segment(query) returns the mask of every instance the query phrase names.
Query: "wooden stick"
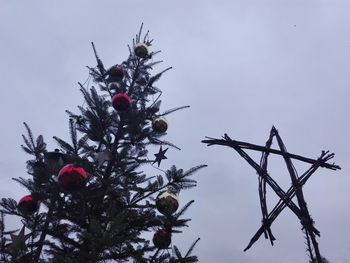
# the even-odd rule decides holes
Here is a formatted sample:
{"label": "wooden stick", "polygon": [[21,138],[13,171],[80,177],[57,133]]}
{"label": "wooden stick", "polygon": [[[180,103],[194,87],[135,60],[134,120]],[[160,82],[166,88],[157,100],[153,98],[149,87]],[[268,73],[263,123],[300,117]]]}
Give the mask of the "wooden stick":
{"label": "wooden stick", "polygon": [[[239,147],[239,148],[252,150],[257,151],[266,152],[280,155],[299,160],[305,162],[313,164],[313,163],[317,162],[317,160],[309,158],[304,157],[299,155],[288,153],[289,152],[283,153],[282,151],[261,146],[231,139],[227,134],[225,134],[223,139],[214,139],[209,137],[205,137],[209,139],[205,140],[202,140],[202,142],[208,144],[208,146],[217,145],[221,145],[230,147],[235,148]],[[341,169],[341,167],[337,165],[333,164],[324,163],[320,166],[330,169],[334,170]],[[333,152],[331,156],[334,156]]]}
{"label": "wooden stick", "polygon": [[[316,239],[316,238],[312,230],[313,221],[308,210],[305,199],[303,194],[302,187],[298,187],[298,179],[297,174],[290,157],[283,155],[285,161],[291,178],[293,187],[295,190],[299,206],[303,215],[303,218],[305,218],[305,220],[301,220],[301,224],[302,224],[305,231],[310,237],[315,253],[317,261],[320,263],[322,262],[321,254],[320,253]],[[275,135],[278,142],[280,148],[283,153],[286,153],[287,151],[282,139],[279,134],[277,130],[275,130]]]}

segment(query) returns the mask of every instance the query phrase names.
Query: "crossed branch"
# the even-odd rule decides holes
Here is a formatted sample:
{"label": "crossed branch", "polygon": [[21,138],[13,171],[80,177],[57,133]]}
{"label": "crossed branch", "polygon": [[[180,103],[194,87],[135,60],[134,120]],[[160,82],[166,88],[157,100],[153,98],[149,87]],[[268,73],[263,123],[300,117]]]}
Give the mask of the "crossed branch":
{"label": "crossed branch", "polygon": [[[314,222],[309,213],[303,194],[302,187],[315,171],[320,167],[322,167],[333,170],[342,169],[337,165],[328,163],[328,161],[334,157],[334,153],[329,153],[329,151],[323,151],[318,159],[312,159],[293,154],[287,152],[286,148],[276,128],[272,127],[269,138],[264,146],[257,145],[239,141],[233,140],[226,134],[223,137],[223,139],[216,139],[207,137],[207,140],[203,140],[208,146],[217,145],[227,146],[234,149],[255,169],[259,176],[259,193],[262,216],[262,224],[247,246],[244,251],[248,250],[260,237],[263,233],[265,238],[269,239],[272,245],[275,239],[271,230],[271,225],[281,212],[287,207],[298,217],[303,227],[307,241],[308,249],[312,262],[322,263],[322,259],[316,238],[320,233],[314,226]],[[285,192],[267,172],[268,157],[270,153],[280,155],[284,158],[293,185]],[[270,186],[279,197],[280,199],[269,214],[266,203],[266,183]],[[299,160],[311,164],[311,167],[299,177],[291,159]],[[259,164],[254,161],[243,149],[253,150],[262,152],[262,156]],[[272,142],[274,137],[276,137],[280,150],[271,149]],[[291,200],[296,196],[298,205]]]}

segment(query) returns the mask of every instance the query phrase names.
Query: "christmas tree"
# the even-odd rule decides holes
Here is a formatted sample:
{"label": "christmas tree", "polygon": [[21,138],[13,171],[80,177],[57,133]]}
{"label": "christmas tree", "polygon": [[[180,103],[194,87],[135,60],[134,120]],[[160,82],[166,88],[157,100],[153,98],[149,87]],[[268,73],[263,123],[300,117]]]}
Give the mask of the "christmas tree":
{"label": "christmas tree", "polygon": [[[97,63],[97,67],[88,67],[90,76],[94,84],[89,86],[90,80],[79,86],[84,98],[84,106],[78,106],[79,112],[67,111],[69,119],[70,142],[54,136],[59,148],[48,150],[42,135],[35,137],[28,125],[24,123],[26,129],[22,149],[33,157],[27,161],[28,176],[13,179],[27,189],[28,194],[22,198],[18,202],[11,198],[3,198],[1,202],[0,237],[0,262],[198,262],[197,257],[191,254],[193,249],[199,238],[193,242],[188,251],[182,252],[171,242],[173,234],[180,233],[190,220],[182,217],[193,201],[179,207],[178,196],[181,190],[196,187],[196,182],[191,176],[206,165],[200,165],[185,171],[174,166],[164,172],[159,167],[168,149],[177,149],[175,145],[162,139],[168,128],[168,123],[164,116],[189,106],[178,107],[161,113],[161,90],[154,85],[168,68],[156,74],[151,73],[154,66],[161,62],[154,60],[159,51],[152,51],[151,47],[153,40],[149,38],[148,32],[142,36],[142,26],[129,48],[129,57],[124,61],[106,69],[92,44]],[[20,231],[6,229],[4,214],[19,217],[23,225]],[[146,165],[154,167],[152,174],[147,174],[141,169]],[[160,148],[157,154],[149,154],[148,150],[152,145]]]}

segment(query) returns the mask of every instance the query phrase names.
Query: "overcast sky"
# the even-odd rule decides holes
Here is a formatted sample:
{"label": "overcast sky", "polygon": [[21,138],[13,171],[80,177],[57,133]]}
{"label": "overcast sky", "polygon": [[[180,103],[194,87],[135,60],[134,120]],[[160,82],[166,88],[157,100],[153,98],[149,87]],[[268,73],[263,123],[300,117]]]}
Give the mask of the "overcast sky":
{"label": "overcast sky", "polygon": [[[197,200],[188,214],[193,220],[184,234],[174,236],[173,243],[185,249],[200,235],[201,240],[195,251],[201,262],[276,263],[307,262],[303,237],[298,220],[290,211],[284,211],[271,227],[277,240],[273,248],[266,239],[261,239],[247,252],[242,251],[260,225],[261,218],[257,188],[257,176],[254,170],[232,150],[214,146],[209,148],[199,142],[206,136],[219,137],[227,132],[232,138],[259,144],[265,144],[272,124],[277,127],[289,151],[316,159],[323,149],[336,153],[334,161],[342,167],[341,171],[320,170],[308,182],[304,189],[309,209],[321,234],[319,241],[321,253],[332,262],[348,263],[350,259],[349,167],[350,163],[349,87],[350,81],[350,2],[346,0],[302,0],[170,1],[36,1],[0,0],[0,53],[1,95],[0,100],[1,168],[0,187],[1,197],[19,198],[27,193],[11,177],[25,176],[25,162],[28,156],[20,149],[23,120],[30,124],[35,134],[43,134],[51,150],[56,146],[50,138],[55,135],[66,139],[68,135],[66,109],[74,110],[83,102],[76,82],[86,80],[88,72],[85,66],[95,66],[90,42],[94,41],[105,64],[109,66],[123,61],[128,55],[127,46],[143,21],[155,40],[154,50],[161,49],[162,53],[157,57],[165,61],[155,72],[170,66],[175,67],[158,82],[158,87],[163,90],[163,109],[190,104],[191,108],[168,116],[169,131],[166,139],[181,147],[183,151],[169,150],[167,155],[169,159],[162,163],[164,169],[174,164],[185,169],[204,162],[209,166],[196,175],[199,183],[198,188],[180,194],[181,202]],[[270,173],[285,189],[291,184],[282,159],[272,158]],[[277,199],[271,190],[268,194],[270,210]],[[295,163],[301,173],[309,167]]]}

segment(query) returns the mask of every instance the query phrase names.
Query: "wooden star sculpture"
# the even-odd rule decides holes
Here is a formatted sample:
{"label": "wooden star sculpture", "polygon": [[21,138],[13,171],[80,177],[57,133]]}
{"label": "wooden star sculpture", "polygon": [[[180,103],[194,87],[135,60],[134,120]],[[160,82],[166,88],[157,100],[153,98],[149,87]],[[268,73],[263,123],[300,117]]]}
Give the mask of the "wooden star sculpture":
{"label": "wooden star sculpture", "polygon": [[154,154],[156,158],[153,162],[152,164],[155,164],[157,162],[158,167],[159,167],[162,160],[167,159],[167,157],[165,155],[166,151],[167,153],[168,148],[167,148],[164,150],[162,150],[162,146],[160,146],[159,152],[156,154]]}
{"label": "wooden star sculpture", "polygon": [[[250,143],[232,140],[226,133],[222,139],[215,139],[211,138],[201,141],[209,146],[214,145],[219,145],[231,147],[238,152],[240,156],[244,158],[256,171],[259,177],[259,193],[262,215],[262,225],[253,237],[244,251],[248,250],[260,237],[263,233],[266,239],[270,239],[272,246],[275,239],[271,230],[271,225],[284,208],[288,207],[299,219],[306,238],[307,250],[311,260],[310,262],[320,263],[324,263],[324,259],[321,255],[316,238],[321,233],[314,227],[314,222],[310,215],[304,196],[302,187],[315,171],[320,167],[327,168],[333,170],[342,169],[337,165],[328,163],[328,161],[334,157],[334,153],[329,153],[329,151],[323,151],[318,159],[313,159],[304,157],[294,154],[288,153],[284,144],[276,128],[272,127],[269,138],[264,146],[255,145]],[[289,175],[291,179],[292,186],[285,192],[270,175],[267,170],[268,157],[270,153],[282,156],[286,164]],[[269,185],[278,196],[281,199],[269,213],[267,209],[266,192],[266,186]],[[311,164],[311,167],[299,176],[291,160],[294,159]],[[263,152],[260,161],[260,165],[256,162],[243,150],[245,149]],[[271,149],[272,141],[275,136],[280,150],[275,149]],[[292,201],[293,196],[297,198],[297,204]]]}

